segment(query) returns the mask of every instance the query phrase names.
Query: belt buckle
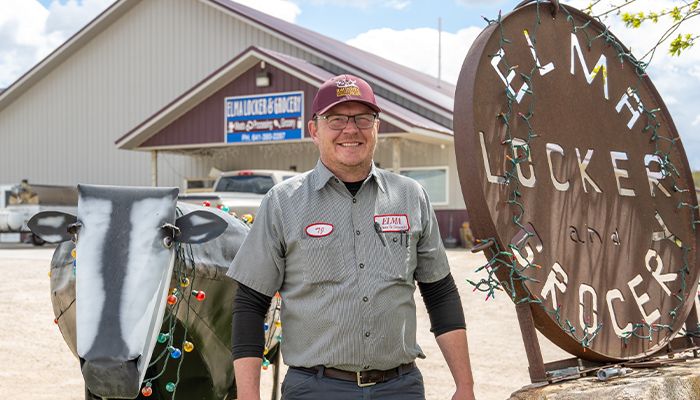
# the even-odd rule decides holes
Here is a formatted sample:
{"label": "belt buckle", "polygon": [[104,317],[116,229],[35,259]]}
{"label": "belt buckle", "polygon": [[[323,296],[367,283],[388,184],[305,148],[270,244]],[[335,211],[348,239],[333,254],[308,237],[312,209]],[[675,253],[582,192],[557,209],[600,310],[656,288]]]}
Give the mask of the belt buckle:
{"label": "belt buckle", "polygon": [[358,387],[366,387],[375,385],[378,382],[374,382],[362,383],[361,375],[362,371],[357,371],[359,372],[356,372],[357,383]]}

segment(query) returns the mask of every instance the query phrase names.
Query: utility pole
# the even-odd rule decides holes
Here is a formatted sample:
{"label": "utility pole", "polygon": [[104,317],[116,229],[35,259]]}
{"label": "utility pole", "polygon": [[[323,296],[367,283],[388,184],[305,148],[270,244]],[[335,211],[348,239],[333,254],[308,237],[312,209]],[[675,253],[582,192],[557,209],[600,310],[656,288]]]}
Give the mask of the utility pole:
{"label": "utility pole", "polygon": [[438,65],[437,84],[437,88],[441,87],[441,47],[442,25],[442,21],[441,17],[438,17]]}

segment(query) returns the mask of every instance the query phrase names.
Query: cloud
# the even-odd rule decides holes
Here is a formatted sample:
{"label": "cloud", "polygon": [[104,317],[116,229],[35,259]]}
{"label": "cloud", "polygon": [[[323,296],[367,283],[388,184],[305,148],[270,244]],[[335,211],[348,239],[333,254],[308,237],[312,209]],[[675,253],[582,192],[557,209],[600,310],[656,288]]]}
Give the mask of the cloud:
{"label": "cloud", "polygon": [[409,6],[411,2],[407,0],[390,0],[384,5],[387,7],[396,10],[402,10]]}
{"label": "cloud", "polygon": [[6,87],[52,51],[108,6],[114,0],[70,0],[62,4],[57,0],[53,0],[47,10],[38,0],[26,0],[20,1],[0,0],[0,87]]}
{"label": "cloud", "polygon": [[[401,30],[384,28],[370,30],[347,41],[348,44],[425,73],[437,77],[438,73],[438,31],[433,28],[420,28]],[[482,29],[475,27],[469,27],[453,33],[442,31],[442,79],[451,83],[456,83],[462,64],[471,44]]]}
{"label": "cloud", "polygon": [[263,1],[257,0],[235,0],[237,2],[265,13],[283,20],[294,23],[301,12],[301,10],[297,4],[289,0],[267,0]]}
{"label": "cloud", "polygon": [[38,57],[39,49],[43,44],[45,40],[42,36],[43,28],[49,12],[36,1],[31,0],[19,2],[0,1],[0,66],[0,87],[5,87],[24,71]]}
{"label": "cloud", "polygon": [[313,5],[317,6],[330,5],[342,7],[348,7],[364,9],[379,7],[388,8],[395,10],[402,10],[406,8],[411,4],[411,0],[309,0]]}

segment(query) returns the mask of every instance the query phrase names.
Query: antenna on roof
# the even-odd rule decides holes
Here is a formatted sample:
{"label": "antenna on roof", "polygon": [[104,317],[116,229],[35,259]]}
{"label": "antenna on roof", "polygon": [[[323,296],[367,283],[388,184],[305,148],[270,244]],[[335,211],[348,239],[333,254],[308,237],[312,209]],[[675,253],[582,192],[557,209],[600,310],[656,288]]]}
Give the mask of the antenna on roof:
{"label": "antenna on roof", "polygon": [[441,17],[438,17],[438,65],[437,84],[437,88],[441,87],[441,47],[442,25],[442,21]]}

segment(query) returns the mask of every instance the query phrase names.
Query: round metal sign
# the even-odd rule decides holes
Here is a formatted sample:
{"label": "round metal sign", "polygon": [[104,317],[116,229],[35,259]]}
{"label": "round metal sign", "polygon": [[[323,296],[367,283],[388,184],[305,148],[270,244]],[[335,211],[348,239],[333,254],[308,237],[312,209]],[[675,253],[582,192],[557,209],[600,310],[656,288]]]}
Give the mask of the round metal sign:
{"label": "round metal sign", "polygon": [[477,287],[490,292],[498,284],[517,302],[530,302],[536,327],[562,349],[588,360],[632,360],[650,355],[664,347],[682,326],[694,302],[699,274],[696,252],[698,241],[694,226],[698,218],[697,201],[689,165],[671,116],[643,68],[604,26],[574,8],[563,6],[553,15],[548,4],[529,4],[490,24],[475,41],[466,58],[457,85],[454,112],[456,156],[463,195],[468,208],[475,236],[485,241],[488,263],[484,270],[488,276]]}

